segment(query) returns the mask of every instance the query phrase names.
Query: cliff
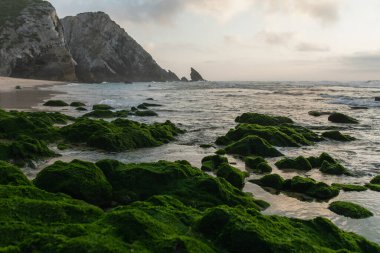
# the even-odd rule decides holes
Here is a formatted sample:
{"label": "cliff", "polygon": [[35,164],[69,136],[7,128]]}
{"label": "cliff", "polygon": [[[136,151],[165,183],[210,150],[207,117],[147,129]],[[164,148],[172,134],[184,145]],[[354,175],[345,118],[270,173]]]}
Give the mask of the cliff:
{"label": "cliff", "polygon": [[72,81],[76,79],[74,63],[75,63],[66,47],[64,39],[63,28],[54,8],[49,2],[38,0],[1,0],[0,7],[0,75],[5,76],[40,79]]}
{"label": "cliff", "polygon": [[142,47],[106,14],[101,12],[94,13],[83,13],[76,16],[72,16],[62,19],[62,23],[65,31],[65,39],[68,47],[77,64],[76,67],[76,74],[79,80],[83,82],[124,81],[176,81],[180,79],[172,72],[162,69],[154,60],[150,54],[145,51]]}

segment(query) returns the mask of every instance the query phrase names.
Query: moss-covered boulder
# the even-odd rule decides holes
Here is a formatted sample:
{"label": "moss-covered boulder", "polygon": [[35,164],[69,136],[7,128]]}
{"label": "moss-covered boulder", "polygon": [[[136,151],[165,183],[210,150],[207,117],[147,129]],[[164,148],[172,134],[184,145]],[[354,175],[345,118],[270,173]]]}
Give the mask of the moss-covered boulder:
{"label": "moss-covered boulder", "polygon": [[330,115],[331,113],[332,112],[318,111],[309,111],[308,114],[315,117],[319,117],[325,115]]}
{"label": "moss-covered boulder", "polygon": [[256,124],[266,126],[275,126],[281,124],[289,123],[293,123],[293,120],[287,117],[279,116],[271,116],[263,114],[255,113],[245,113],[240,116],[238,116],[235,120],[236,122],[241,123]]}
{"label": "moss-covered boulder", "polygon": [[43,104],[44,106],[55,107],[65,107],[70,105],[65,102],[61,100],[50,100],[48,101]]}
{"label": "moss-covered boulder", "polygon": [[370,183],[373,184],[379,184],[380,186],[380,175],[375,176],[373,179],[371,179]]}
{"label": "moss-covered boulder", "polygon": [[92,204],[100,206],[105,206],[110,205],[112,193],[112,188],[101,170],[97,166],[92,163],[77,160],[73,160],[72,162],[66,163],[58,161],[39,172],[34,182],[35,185],[40,188],[50,192],[59,192],[67,194],[77,199],[80,199]]}
{"label": "moss-covered boulder", "polygon": [[256,184],[257,184],[263,187],[269,187],[278,190],[282,190],[284,182],[285,181],[280,175],[276,174],[268,174],[270,175],[266,175],[259,179],[254,179],[249,181]]}
{"label": "moss-covered boulder", "polygon": [[235,154],[244,156],[248,156],[252,155],[254,156],[271,157],[275,157],[282,156],[282,153],[280,152],[270,144],[266,141],[258,136],[250,135],[236,142],[229,145],[225,148],[225,151],[230,154]]}
{"label": "moss-covered boulder", "polygon": [[346,142],[355,140],[355,138],[349,135],[342,134],[341,132],[334,130],[336,131],[331,131],[323,132],[322,135],[323,137],[334,140],[339,141]]}
{"label": "moss-covered boulder", "polygon": [[353,124],[357,124],[360,122],[356,119],[341,113],[333,112],[328,118],[328,120],[334,123],[340,123]]}
{"label": "moss-covered boulder", "polygon": [[228,165],[228,160],[226,157],[218,155],[211,155],[213,156],[208,156],[203,158],[201,162],[202,162],[202,167],[200,168],[204,171],[210,171],[214,172],[217,171],[222,164],[227,163]]}
{"label": "moss-covered boulder", "polygon": [[17,186],[26,185],[31,185],[31,183],[30,182],[19,168],[6,162],[2,161],[0,161],[0,185],[13,185]]}
{"label": "moss-covered boulder", "polygon": [[333,183],[332,186],[344,191],[350,192],[351,191],[358,191],[356,192],[366,191],[367,189],[368,188],[362,185],[350,184],[341,184]]}
{"label": "moss-covered boulder", "polygon": [[139,110],[137,111],[136,112],[135,110],[134,115],[141,117],[152,117],[157,116],[159,115],[155,112],[150,110],[142,110],[144,111]]}
{"label": "moss-covered boulder", "polygon": [[250,157],[245,157],[245,165],[251,170],[256,173],[268,173],[272,172],[272,168],[267,162],[265,159],[259,156],[248,156]]}
{"label": "moss-covered boulder", "polygon": [[325,161],[331,164],[335,164],[338,163],[332,156],[327,153],[323,152],[319,157],[316,157],[312,156],[307,158],[312,167],[313,168],[317,168],[321,167],[322,163]]}
{"label": "moss-covered boulder", "polygon": [[101,110],[97,109],[83,115],[83,117],[101,118],[112,118],[114,117],[114,113],[110,110]]}
{"label": "moss-covered boulder", "polygon": [[106,104],[95,104],[94,106],[93,104],[92,110],[112,110],[115,109],[111,106]]}
{"label": "moss-covered boulder", "polygon": [[290,158],[284,158],[276,162],[275,165],[280,169],[291,169],[302,170],[307,171],[312,169],[312,166],[308,160],[302,156],[300,156],[294,159]]}
{"label": "moss-covered boulder", "polygon": [[373,213],[368,210],[360,205],[349,202],[341,201],[336,201],[329,204],[329,210],[339,215],[341,215],[355,219],[360,219],[367,218],[373,216]]}
{"label": "moss-covered boulder", "polygon": [[371,190],[380,192],[380,184],[366,184],[366,187]]}
{"label": "moss-covered boulder", "polygon": [[338,163],[330,163],[327,161],[323,161],[323,162],[320,168],[320,171],[326,174],[335,175],[351,175],[351,173],[342,165]]}
{"label": "moss-covered boulder", "polygon": [[87,111],[87,109],[83,107],[78,107],[74,110],[80,111],[84,112],[82,111]]}
{"label": "moss-covered boulder", "polygon": [[232,185],[239,189],[242,189],[244,185],[245,181],[245,179],[248,175],[248,173],[240,171],[240,170],[228,164],[225,163],[220,166],[221,167],[217,170],[216,175],[219,177],[223,178],[227,181]]}
{"label": "moss-covered boulder", "polygon": [[81,102],[75,101],[69,104],[71,105],[69,106],[74,107],[83,107],[87,105]]}

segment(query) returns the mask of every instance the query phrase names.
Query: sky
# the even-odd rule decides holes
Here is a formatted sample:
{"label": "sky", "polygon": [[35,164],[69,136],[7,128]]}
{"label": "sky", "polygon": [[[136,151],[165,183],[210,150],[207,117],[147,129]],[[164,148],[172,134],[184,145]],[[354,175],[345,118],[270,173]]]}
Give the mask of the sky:
{"label": "sky", "polygon": [[380,0],[200,0],[51,0],[60,17],[91,11],[104,11],[149,52],[162,68],[173,70],[180,77],[184,76],[189,77],[190,67],[195,67],[207,80],[244,81],[305,81],[328,80],[333,81],[380,80]]}

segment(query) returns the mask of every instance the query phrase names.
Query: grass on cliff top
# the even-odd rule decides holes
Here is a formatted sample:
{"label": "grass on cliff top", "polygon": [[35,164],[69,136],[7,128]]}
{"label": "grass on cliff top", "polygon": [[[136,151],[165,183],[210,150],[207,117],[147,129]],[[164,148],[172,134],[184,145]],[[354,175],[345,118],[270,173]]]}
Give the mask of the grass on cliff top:
{"label": "grass on cliff top", "polygon": [[9,20],[10,21],[18,16],[22,10],[30,4],[44,2],[41,0],[1,0],[0,3],[0,27],[4,25],[5,22]]}

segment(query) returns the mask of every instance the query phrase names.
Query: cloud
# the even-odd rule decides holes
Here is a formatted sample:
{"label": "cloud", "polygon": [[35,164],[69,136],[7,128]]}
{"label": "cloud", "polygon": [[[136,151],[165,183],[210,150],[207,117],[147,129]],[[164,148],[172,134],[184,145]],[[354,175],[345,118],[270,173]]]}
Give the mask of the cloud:
{"label": "cloud", "polygon": [[380,50],[376,51],[368,52],[359,52],[349,55],[347,55],[341,58],[341,62],[346,65],[360,69],[372,70],[376,70],[378,72],[380,69]]}
{"label": "cloud", "polygon": [[289,43],[294,37],[295,34],[292,32],[272,32],[262,31],[257,34],[257,36],[258,38],[264,41],[268,44],[275,45],[285,45]]}
{"label": "cloud", "polygon": [[329,46],[325,45],[317,44],[303,42],[296,45],[296,50],[302,52],[326,52],[330,51],[330,50]]}

